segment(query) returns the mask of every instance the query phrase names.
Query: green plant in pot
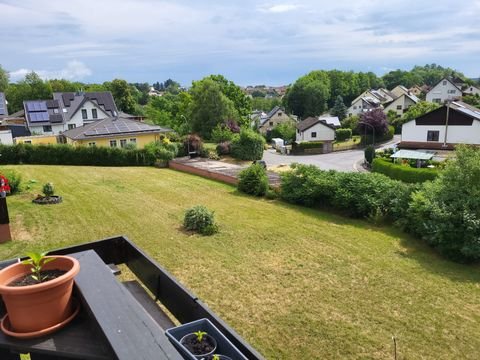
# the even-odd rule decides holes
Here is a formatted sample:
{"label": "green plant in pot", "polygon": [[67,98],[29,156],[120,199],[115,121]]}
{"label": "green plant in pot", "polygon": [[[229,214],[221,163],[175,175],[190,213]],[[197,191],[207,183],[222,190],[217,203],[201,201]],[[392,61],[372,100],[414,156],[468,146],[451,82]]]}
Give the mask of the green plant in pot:
{"label": "green plant in pot", "polygon": [[183,346],[196,357],[200,359],[208,356],[213,354],[217,347],[217,343],[215,339],[211,336],[205,332],[200,330],[186,335],[179,341]]}
{"label": "green plant in pot", "polygon": [[75,277],[80,269],[79,261],[74,258],[66,256],[48,256],[44,253],[28,253],[29,258],[0,270],[0,292],[8,314],[3,318],[0,324],[2,331],[11,336],[22,338],[34,338],[48,334],[59,329],[71,321],[78,311],[78,304],[72,301],[72,291]]}

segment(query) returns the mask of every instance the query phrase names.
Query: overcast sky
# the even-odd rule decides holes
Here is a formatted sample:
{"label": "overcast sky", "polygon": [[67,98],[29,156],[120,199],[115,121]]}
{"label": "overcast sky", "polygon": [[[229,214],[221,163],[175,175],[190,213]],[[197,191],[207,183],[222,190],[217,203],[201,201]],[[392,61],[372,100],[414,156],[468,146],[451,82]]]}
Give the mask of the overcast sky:
{"label": "overcast sky", "polygon": [[471,77],[480,77],[480,0],[396,0],[266,1],[188,0],[166,1],[144,0],[0,0],[0,64],[11,72],[11,80],[17,80],[30,70],[34,70],[44,77],[96,82],[101,82],[118,77],[133,82],[153,82],[171,78],[186,85],[209,74],[219,73],[241,85],[256,84],[278,85],[292,83],[297,77],[316,69],[334,69],[364,71],[372,71],[380,75],[392,69],[409,69],[416,64],[435,63],[452,67]]}

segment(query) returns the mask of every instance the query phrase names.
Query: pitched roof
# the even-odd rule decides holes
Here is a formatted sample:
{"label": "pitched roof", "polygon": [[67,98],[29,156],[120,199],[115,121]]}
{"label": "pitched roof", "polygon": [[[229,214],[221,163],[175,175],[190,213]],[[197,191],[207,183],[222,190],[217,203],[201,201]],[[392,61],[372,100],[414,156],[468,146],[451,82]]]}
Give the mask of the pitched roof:
{"label": "pitched roof", "polygon": [[451,80],[451,78],[446,77],[444,78],[443,78],[433,86],[430,88],[429,93],[432,90],[439,84],[443,81],[445,81],[445,80],[449,82],[460,91],[462,91],[460,87]]}
{"label": "pitched roof", "polygon": [[477,120],[480,120],[480,109],[477,108],[461,101],[453,101],[450,106],[450,108],[461,112]]}
{"label": "pitched roof", "polygon": [[37,126],[57,124],[63,124],[65,121],[60,107],[58,101],[54,100],[28,100],[23,102],[24,105],[25,117],[26,120],[29,125]]}
{"label": "pitched roof", "polygon": [[337,116],[333,116],[330,114],[324,114],[318,117],[321,121],[323,120],[328,124],[334,127],[341,127],[341,124],[339,119]]}
{"label": "pitched roof", "polygon": [[332,125],[327,123],[325,119],[321,119],[320,117],[308,117],[296,125],[297,129],[300,131],[304,131],[313,126],[319,123],[334,130],[336,128]]}
{"label": "pitched roof", "polygon": [[5,94],[2,92],[0,92],[0,116],[8,115],[8,113],[6,101]]}
{"label": "pitched roof", "polygon": [[151,125],[138,121],[126,118],[118,117],[111,117],[96,121],[92,123],[63,132],[63,135],[73,140],[81,140],[115,136],[122,135],[128,136],[131,135],[136,135],[144,133],[154,133],[169,132],[173,130],[154,125]]}
{"label": "pitched roof", "polygon": [[279,106],[275,106],[265,117],[261,117],[260,126],[263,126],[276,112],[280,110],[284,112],[285,112],[284,109]]}
{"label": "pitched roof", "polygon": [[58,92],[53,94],[54,99],[59,102],[61,106],[68,110],[65,114],[67,121],[72,118],[85,102],[91,101],[97,105],[110,116],[114,117],[118,115],[118,111],[112,95],[108,90],[103,92]]}

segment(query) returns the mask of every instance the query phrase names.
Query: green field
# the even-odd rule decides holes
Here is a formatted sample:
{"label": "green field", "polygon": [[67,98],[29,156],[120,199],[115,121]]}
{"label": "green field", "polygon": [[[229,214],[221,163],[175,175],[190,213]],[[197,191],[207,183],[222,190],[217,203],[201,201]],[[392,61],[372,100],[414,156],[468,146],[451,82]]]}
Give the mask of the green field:
{"label": "green field", "polygon": [[[478,359],[480,346],[480,267],[460,265],[442,259],[424,246],[391,228],[374,226],[366,222],[348,219],[329,213],[241,195],[232,187],[170,170],[149,168],[111,168],[48,166],[8,166],[21,172],[25,183],[32,178],[37,181],[31,189],[8,199],[14,241],[0,246],[0,259],[11,258],[32,249],[43,250],[85,242],[120,234],[128,236],[194,292],[268,359],[393,359],[392,335],[397,338],[399,359]],[[215,211],[221,232],[209,238],[182,232],[181,223],[184,209],[201,203]],[[63,204],[48,206],[33,205],[30,201],[46,181],[54,182],[58,194],[64,197]]]}

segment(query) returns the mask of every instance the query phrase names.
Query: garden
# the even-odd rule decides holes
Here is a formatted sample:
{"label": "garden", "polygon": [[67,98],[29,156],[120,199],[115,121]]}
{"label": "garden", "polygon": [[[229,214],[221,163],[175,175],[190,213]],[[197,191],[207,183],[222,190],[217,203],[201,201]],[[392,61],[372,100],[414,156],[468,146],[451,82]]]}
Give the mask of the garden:
{"label": "garden", "polygon": [[[0,245],[0,259],[10,258],[34,251],[63,247],[124,233],[182,282],[267,358],[285,359],[302,358],[388,358],[393,356],[392,336],[396,338],[398,358],[448,358],[475,359],[479,345],[480,315],[480,268],[476,265],[459,264],[445,259],[425,244],[391,226],[375,220],[376,209],[391,205],[389,186],[383,186],[368,199],[367,208],[346,193],[335,193],[334,203],[350,208],[353,216],[363,217],[363,211],[371,215],[368,221],[341,216],[343,209],[321,208],[322,191],[331,189],[327,177],[304,176],[304,180],[327,186],[313,189],[304,199],[311,198],[310,208],[243,194],[230,186],[166,169],[159,170],[152,167],[109,167],[15,165],[2,167],[2,174],[15,172],[23,177],[21,192],[8,196],[13,241]],[[441,211],[430,214],[423,210],[440,195],[441,184],[433,183],[415,198],[415,216],[422,216],[434,227],[434,221],[445,221]],[[62,195],[63,202],[50,206],[40,206],[31,202],[49,181],[55,185],[55,192]],[[198,205],[205,206],[191,211],[204,220],[206,235],[185,229],[195,228],[199,222],[186,220],[186,211]],[[257,168],[243,176],[259,195],[266,191],[262,181],[256,181]],[[342,188],[351,189],[358,185],[346,177],[341,180]],[[375,187],[370,182],[357,190],[366,194]],[[449,202],[459,194],[452,194],[441,201]],[[466,159],[460,166],[472,168]],[[210,222],[212,211],[216,220]]]}

